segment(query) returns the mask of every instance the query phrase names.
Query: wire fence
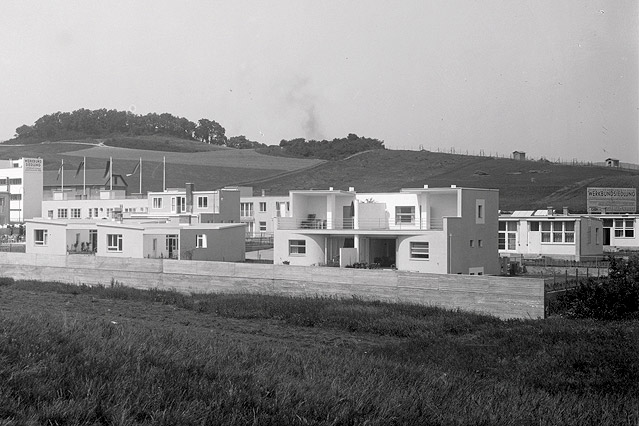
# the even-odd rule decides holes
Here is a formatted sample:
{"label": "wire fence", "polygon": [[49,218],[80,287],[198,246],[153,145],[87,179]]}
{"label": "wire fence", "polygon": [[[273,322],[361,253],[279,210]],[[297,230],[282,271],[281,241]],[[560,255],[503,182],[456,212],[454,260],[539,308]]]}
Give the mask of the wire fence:
{"label": "wire fence", "polygon": [[[461,155],[479,157],[507,159],[518,159],[522,161],[549,163],[563,165],[585,166],[594,167],[609,167],[605,161],[596,162],[580,160],[576,158],[547,157],[543,156],[537,157],[526,154],[522,155],[516,155],[513,153],[504,153],[496,151],[480,149],[478,150],[470,150],[461,148],[449,147],[429,147],[422,145],[416,146],[387,147],[387,149],[422,151]],[[616,168],[639,170],[639,164],[623,163],[619,162],[619,165],[614,167]]]}

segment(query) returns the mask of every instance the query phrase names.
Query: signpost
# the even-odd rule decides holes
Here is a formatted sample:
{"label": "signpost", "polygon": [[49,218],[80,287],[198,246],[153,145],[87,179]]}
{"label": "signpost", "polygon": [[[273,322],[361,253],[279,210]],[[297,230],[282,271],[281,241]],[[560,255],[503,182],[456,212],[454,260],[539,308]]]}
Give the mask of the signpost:
{"label": "signpost", "polygon": [[587,208],[589,212],[612,213],[636,213],[636,188],[607,188],[589,187],[587,190]]}

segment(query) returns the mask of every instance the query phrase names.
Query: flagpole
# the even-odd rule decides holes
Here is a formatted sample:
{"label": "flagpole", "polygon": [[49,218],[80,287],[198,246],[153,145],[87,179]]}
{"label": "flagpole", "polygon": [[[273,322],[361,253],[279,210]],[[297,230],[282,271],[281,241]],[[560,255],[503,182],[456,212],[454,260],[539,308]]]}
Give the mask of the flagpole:
{"label": "flagpole", "polygon": [[110,171],[109,169],[110,177],[110,189],[112,192],[113,188],[113,172],[112,174],[113,166],[113,161],[111,156],[110,158]]}
{"label": "flagpole", "polygon": [[163,192],[167,191],[166,190],[166,158],[164,155],[163,160]]}
{"label": "flagpole", "polygon": [[83,196],[86,200],[86,157],[83,157]]}
{"label": "flagpole", "polygon": [[139,193],[142,194],[142,159],[140,156],[139,163],[139,174],[140,172],[139,179]]}
{"label": "flagpole", "polygon": [[[64,168],[63,163],[64,165],[63,159],[62,157],[61,162],[61,190],[63,194],[64,188]],[[63,197],[64,199],[64,196]]]}

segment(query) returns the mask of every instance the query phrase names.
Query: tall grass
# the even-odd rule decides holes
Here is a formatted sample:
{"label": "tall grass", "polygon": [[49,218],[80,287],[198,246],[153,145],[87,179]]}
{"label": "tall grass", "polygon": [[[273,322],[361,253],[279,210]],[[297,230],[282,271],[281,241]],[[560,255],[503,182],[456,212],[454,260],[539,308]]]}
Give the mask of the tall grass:
{"label": "tall grass", "polygon": [[[174,305],[176,317],[187,313],[203,320],[187,327],[147,322],[105,320],[64,308],[15,311],[0,313],[0,424],[123,424],[262,424],[409,424],[636,425],[639,420],[639,323],[580,320],[501,321],[490,317],[418,306],[325,298],[296,299],[285,297],[248,295],[185,295],[169,291],[142,291],[119,286],[95,287],[5,281],[0,283],[0,292],[32,292],[45,299],[49,291],[80,298],[117,299],[120,306],[143,303]],[[265,330],[262,335],[253,328],[242,334],[237,324],[257,323]],[[334,344],[318,336],[335,336]],[[209,318],[221,320],[211,329]],[[225,321],[233,321],[234,328],[225,328]],[[276,335],[268,331],[273,327],[283,332]]]}

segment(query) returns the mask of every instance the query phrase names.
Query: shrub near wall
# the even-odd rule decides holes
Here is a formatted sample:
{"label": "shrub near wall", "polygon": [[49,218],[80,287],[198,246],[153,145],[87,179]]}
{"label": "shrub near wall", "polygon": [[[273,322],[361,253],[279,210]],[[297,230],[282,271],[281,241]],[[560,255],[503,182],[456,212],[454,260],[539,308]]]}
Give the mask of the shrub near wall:
{"label": "shrub near wall", "polygon": [[632,318],[639,318],[639,255],[634,255],[626,259],[611,257],[608,277],[594,278],[582,281],[578,287],[561,295],[551,307],[553,312],[569,317],[578,318],[591,318],[609,320]]}

